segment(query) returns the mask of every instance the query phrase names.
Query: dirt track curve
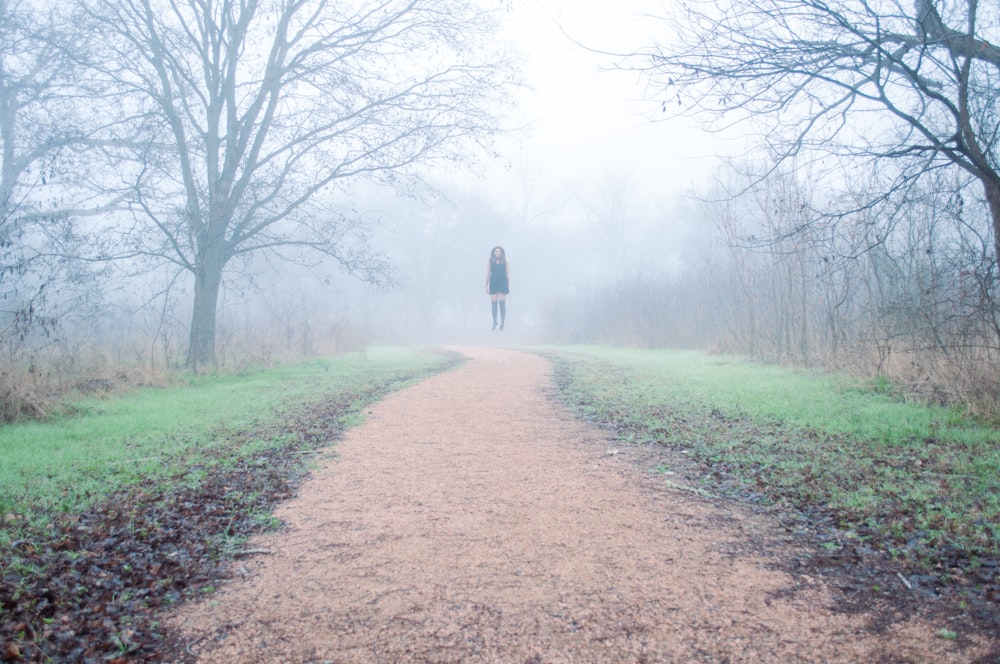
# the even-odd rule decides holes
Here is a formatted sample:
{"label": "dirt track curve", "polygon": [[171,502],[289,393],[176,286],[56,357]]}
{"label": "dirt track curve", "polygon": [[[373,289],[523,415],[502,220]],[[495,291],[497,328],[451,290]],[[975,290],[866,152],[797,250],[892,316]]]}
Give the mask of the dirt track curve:
{"label": "dirt track curve", "polygon": [[912,619],[875,632],[869,616],[839,612],[823,579],[788,575],[773,563],[796,552],[767,518],[672,486],[651,469],[642,449],[616,445],[601,431],[581,423],[550,400],[550,365],[541,357],[500,348],[460,348],[471,359],[458,369],[398,392],[372,408],[365,424],[352,430],[294,497],[276,512],[288,526],[247,545],[263,553],[235,562],[236,579],[200,603],[184,606],[170,622],[187,640],[187,652],[205,662],[464,662],[558,663],[565,662],[972,662],[985,652],[986,644],[959,644],[935,635],[940,626]]}

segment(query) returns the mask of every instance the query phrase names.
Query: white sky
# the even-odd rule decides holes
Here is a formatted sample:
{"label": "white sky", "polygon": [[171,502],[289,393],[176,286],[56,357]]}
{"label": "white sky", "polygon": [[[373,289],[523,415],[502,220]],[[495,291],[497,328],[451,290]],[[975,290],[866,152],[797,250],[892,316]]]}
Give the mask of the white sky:
{"label": "white sky", "polygon": [[608,71],[615,58],[586,50],[572,43],[572,38],[595,49],[628,51],[647,46],[659,27],[655,21],[640,21],[630,9],[638,2],[584,0],[515,0],[513,10],[508,14],[510,39],[530,57],[523,74],[530,89],[523,93],[519,112],[533,129],[518,145],[501,150],[511,159],[515,173],[521,168],[542,169],[552,178],[588,182],[611,173],[633,173],[645,191],[664,197],[686,193],[708,175],[716,163],[716,155],[727,148],[718,138],[702,131],[691,119],[663,119],[659,102],[647,98],[644,83],[636,73]]}

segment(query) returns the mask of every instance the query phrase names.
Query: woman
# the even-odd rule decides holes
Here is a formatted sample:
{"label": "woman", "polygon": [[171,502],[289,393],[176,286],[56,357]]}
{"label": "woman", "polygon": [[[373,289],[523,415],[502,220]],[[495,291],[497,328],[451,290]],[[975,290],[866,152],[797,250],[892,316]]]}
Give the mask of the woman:
{"label": "woman", "polygon": [[506,297],[509,292],[510,273],[505,251],[502,247],[496,246],[491,251],[486,274],[486,289],[491,298],[491,304],[493,324],[492,330],[497,330],[497,315],[499,307],[500,317],[499,330],[503,331],[506,313]]}

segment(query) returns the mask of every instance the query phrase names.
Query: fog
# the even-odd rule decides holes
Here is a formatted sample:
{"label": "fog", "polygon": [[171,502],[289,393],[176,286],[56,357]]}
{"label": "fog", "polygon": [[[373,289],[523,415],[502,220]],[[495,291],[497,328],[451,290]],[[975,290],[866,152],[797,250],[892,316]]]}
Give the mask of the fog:
{"label": "fog", "polygon": [[[374,243],[392,259],[395,281],[391,289],[374,289],[329,265],[317,275],[288,265],[275,266],[259,299],[247,292],[237,299],[229,288],[223,310],[238,309],[262,325],[274,312],[265,302],[291,294],[302,301],[311,326],[330,327],[350,321],[362,328],[365,339],[386,343],[540,343],[552,340],[550,320],[553,299],[572,298],[634,275],[678,274],[710,252],[714,231],[689,195],[710,178],[720,156],[734,147],[685,118],[666,119],[634,73],[613,70],[617,57],[608,50],[634,48],[643,36],[641,21],[620,3],[579,3],[551,0],[513,3],[500,37],[524,58],[522,88],[506,122],[510,130],[495,143],[495,154],[479,160],[471,170],[442,164],[421,173],[429,188],[414,196],[398,196],[394,190],[370,185],[352,187],[353,204],[377,221]],[[502,334],[491,331],[490,303],[484,287],[488,252],[498,244],[506,249],[512,272],[507,324]]]}
{"label": "fog", "polygon": [[[709,348],[766,359],[925,379],[932,373],[963,388],[989,380],[998,352],[997,258],[1000,254],[1000,175],[997,171],[996,7],[968,6],[982,14],[965,67],[948,67],[952,53],[920,58],[913,39],[929,51],[944,48],[968,18],[960,3],[932,3],[936,16],[892,0],[875,7],[853,0],[825,3],[683,3],[654,0],[602,3],[550,0],[279,3],[232,25],[228,10],[252,12],[257,5],[174,3],[86,0],[73,4],[12,0],[0,33],[5,40],[0,117],[0,337],[12,375],[120,364],[194,368],[271,362],[280,356],[362,351],[370,344],[593,343]],[[486,282],[488,254],[495,245],[506,249],[511,279],[504,331],[494,331]],[[858,34],[880,42],[896,65],[856,61]],[[814,56],[825,64],[816,72],[799,61]]]}
{"label": "fog", "polygon": [[[363,181],[353,183],[337,202],[349,206],[371,226],[370,246],[390,259],[392,283],[379,289],[347,273],[338,263],[306,255],[258,256],[227,270],[218,310],[220,351],[234,353],[226,340],[275,338],[269,349],[318,352],[365,343],[543,343],[552,340],[552,303],[558,299],[575,298],[634,275],[678,274],[710,249],[712,232],[688,194],[709,175],[726,144],[683,119],[665,120],[634,73],[612,71],[617,57],[602,50],[628,47],[640,38],[638,21],[619,5],[598,8],[586,3],[535,0],[512,4],[499,37],[523,59],[522,84],[504,122],[507,131],[471,167],[442,162],[420,169],[423,186],[404,191]],[[158,299],[167,273],[146,284],[130,276],[129,298],[121,303],[124,318],[162,320],[166,310],[176,327],[184,326],[191,299],[191,285],[184,278],[172,284],[167,303]],[[496,244],[505,247],[511,268],[511,291],[507,300],[507,323],[502,333],[491,331],[490,301],[484,289],[488,253]],[[165,356],[180,354],[185,334],[178,328],[161,349]],[[117,317],[105,334],[119,338],[124,328]],[[127,327],[141,337],[143,323]]]}
{"label": "fog", "polygon": [[[552,340],[550,305],[559,298],[574,298],[630,275],[676,274],[689,268],[712,245],[711,225],[699,220],[690,200],[678,193],[643,192],[631,176],[610,174],[604,180],[541,183],[535,180],[505,183],[507,191],[493,181],[436,184],[438,195],[426,199],[398,198],[389,190],[373,188],[357,203],[375,217],[373,243],[390,257],[393,281],[384,288],[374,288],[333,265],[321,263],[309,268],[286,262],[255,261],[228,278],[219,311],[223,327],[267,329],[281,322],[288,347],[316,351],[304,337],[320,340],[341,327],[354,327],[368,342],[389,344],[542,343]],[[505,331],[491,331],[490,299],[486,292],[487,255],[496,244],[506,249],[511,275]],[[522,189],[533,187],[538,200],[529,200]],[[186,307],[177,308],[182,319]]]}

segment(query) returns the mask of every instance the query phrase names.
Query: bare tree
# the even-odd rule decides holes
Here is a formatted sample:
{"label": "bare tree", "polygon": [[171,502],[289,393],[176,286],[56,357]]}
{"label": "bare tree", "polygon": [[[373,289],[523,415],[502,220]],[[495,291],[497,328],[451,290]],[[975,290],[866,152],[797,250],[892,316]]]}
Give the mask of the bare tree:
{"label": "bare tree", "polygon": [[494,17],[473,0],[83,0],[96,33],[106,35],[89,61],[120,89],[122,111],[128,114],[130,134],[121,138],[133,148],[132,201],[135,221],[125,229],[130,251],[170,261],[194,276],[194,301],[187,362],[190,368],[214,361],[216,308],[224,271],[234,258],[265,250],[297,260],[307,248],[340,262],[348,270],[374,283],[386,279],[386,263],[366,245],[368,230],[361,218],[336,208],[332,191],[359,176],[405,185],[413,167],[436,159],[465,160],[472,151],[470,141],[485,139],[498,130],[497,112],[513,79],[503,54],[489,52]]}
{"label": "bare tree", "polygon": [[898,175],[884,195],[909,187],[920,176],[942,166],[957,166],[973,176],[982,186],[991,215],[995,258],[1000,257],[1000,156],[1000,4],[975,0],[774,0],[719,3],[715,0],[684,0],[663,22],[678,27],[676,35],[626,58],[625,65],[647,72],[652,84],[665,95],[664,108],[716,115],[721,127],[752,119],[779,162],[815,150],[827,155],[875,161],[894,160]]}
{"label": "bare tree", "polygon": [[[66,311],[67,302],[77,306],[86,298],[78,297],[94,281],[81,278],[80,266],[53,255],[77,240],[70,223],[73,216],[92,214],[105,207],[81,196],[86,160],[79,154],[93,125],[79,109],[78,71],[65,49],[73,35],[60,29],[59,12],[48,4],[25,0],[0,0],[0,339],[21,338],[40,332],[49,333]],[[46,295],[55,292],[57,283],[64,287],[62,306]]]}

